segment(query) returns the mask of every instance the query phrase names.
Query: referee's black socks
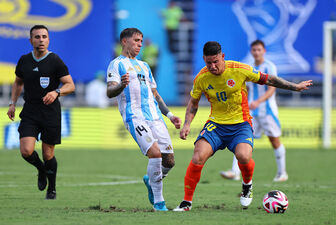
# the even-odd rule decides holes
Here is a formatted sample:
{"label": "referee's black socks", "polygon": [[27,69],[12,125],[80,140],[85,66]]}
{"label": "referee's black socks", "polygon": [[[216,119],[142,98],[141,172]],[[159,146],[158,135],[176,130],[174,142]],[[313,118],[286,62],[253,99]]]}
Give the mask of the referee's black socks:
{"label": "referee's black socks", "polygon": [[49,183],[48,187],[48,191],[52,191],[57,189],[55,187],[56,183],[56,179],[57,167],[57,162],[55,157],[52,158],[52,159],[45,161],[45,165],[46,173]]}
{"label": "referee's black socks", "polygon": [[33,165],[40,171],[44,171],[45,169],[45,167],[43,163],[39,157],[38,153],[34,150],[32,154],[30,156],[26,157],[22,156],[27,162]]}

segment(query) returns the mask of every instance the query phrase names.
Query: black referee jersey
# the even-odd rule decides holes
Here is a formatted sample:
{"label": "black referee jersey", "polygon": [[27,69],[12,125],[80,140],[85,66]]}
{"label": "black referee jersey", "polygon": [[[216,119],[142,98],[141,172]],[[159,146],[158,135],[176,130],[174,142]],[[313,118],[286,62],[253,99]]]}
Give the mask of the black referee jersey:
{"label": "black referee jersey", "polygon": [[42,99],[48,92],[53,91],[59,87],[60,82],[60,78],[64,76],[69,74],[68,68],[56,53],[49,52],[43,57],[38,59],[34,57],[33,52],[21,56],[16,67],[15,75],[23,80],[24,86],[24,97],[25,103],[33,103],[37,104],[39,103],[44,104]]}
{"label": "black referee jersey", "polygon": [[23,80],[24,86],[24,92],[23,97],[25,102],[19,118],[37,121],[42,121],[44,124],[54,126],[60,126],[61,120],[61,107],[58,98],[50,105],[45,105],[43,102],[43,98],[48,92],[53,91],[59,87],[61,77],[69,75],[68,68],[56,53],[49,52],[43,57],[38,59],[34,57],[33,52],[32,52],[25,55],[21,56],[16,67],[16,75]]}

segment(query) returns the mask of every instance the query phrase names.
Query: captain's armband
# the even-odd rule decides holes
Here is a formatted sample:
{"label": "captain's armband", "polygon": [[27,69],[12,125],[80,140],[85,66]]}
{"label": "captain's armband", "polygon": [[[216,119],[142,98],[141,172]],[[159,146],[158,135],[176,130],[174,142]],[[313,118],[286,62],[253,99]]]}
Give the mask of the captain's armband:
{"label": "captain's armband", "polygon": [[266,84],[268,78],[268,74],[260,72],[260,78],[258,82],[257,83],[262,85]]}

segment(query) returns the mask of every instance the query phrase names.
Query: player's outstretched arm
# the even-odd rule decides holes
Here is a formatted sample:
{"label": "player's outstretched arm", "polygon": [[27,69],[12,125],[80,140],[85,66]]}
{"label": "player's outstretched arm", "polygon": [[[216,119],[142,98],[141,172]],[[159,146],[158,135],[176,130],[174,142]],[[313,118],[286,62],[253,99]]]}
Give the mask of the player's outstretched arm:
{"label": "player's outstretched arm", "polygon": [[188,135],[190,131],[190,125],[194,118],[197,112],[198,108],[199,99],[195,99],[192,97],[191,96],[187,106],[185,117],[185,121],[183,127],[180,132],[180,138],[184,140],[185,140]]}
{"label": "player's outstretched arm", "polygon": [[279,77],[271,75],[268,75],[268,77],[265,84],[279,88],[295,91],[301,91],[310,89],[308,87],[312,85],[312,80],[303,81],[297,84],[292,82],[290,82]]}
{"label": "player's outstretched arm", "polygon": [[13,121],[15,117],[15,105],[23,89],[24,84],[22,79],[18,77],[17,76],[13,84],[12,88],[11,99],[11,103],[9,104],[9,108],[7,114],[10,120],[11,119]]}
{"label": "player's outstretched arm", "polygon": [[167,106],[162,98],[159,94],[157,90],[154,88],[152,88],[152,91],[155,98],[158,103],[159,107],[160,110],[163,115],[167,116],[174,125],[176,129],[180,129],[181,124],[182,122],[180,118],[172,114],[169,110]]}
{"label": "player's outstretched arm", "polygon": [[127,73],[121,76],[121,81],[122,82],[118,83],[114,81],[111,81],[107,83],[107,96],[110,98],[118,96],[124,89],[125,88],[126,88],[130,81],[129,78],[129,74]]}

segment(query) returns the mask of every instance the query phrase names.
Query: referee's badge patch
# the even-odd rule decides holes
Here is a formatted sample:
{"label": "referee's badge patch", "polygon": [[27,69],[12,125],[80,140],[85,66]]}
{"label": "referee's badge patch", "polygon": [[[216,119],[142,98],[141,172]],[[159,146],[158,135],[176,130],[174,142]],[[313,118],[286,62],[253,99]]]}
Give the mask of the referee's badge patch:
{"label": "referee's badge patch", "polygon": [[42,88],[47,88],[50,82],[50,78],[48,77],[40,77],[40,84]]}

